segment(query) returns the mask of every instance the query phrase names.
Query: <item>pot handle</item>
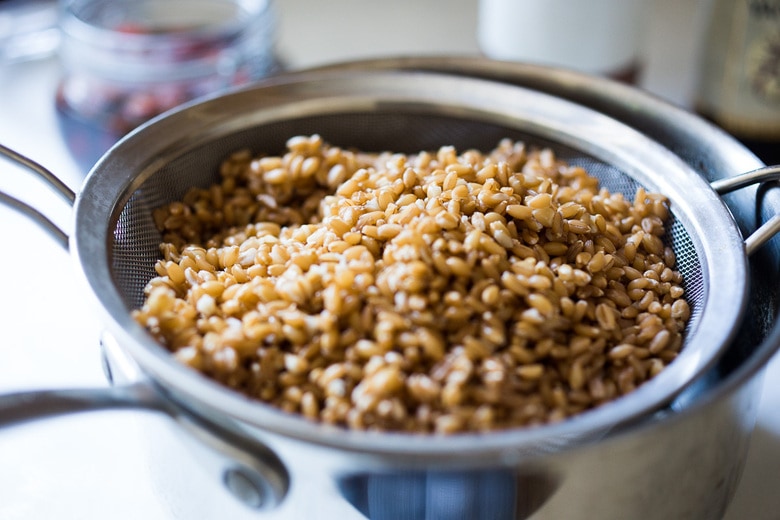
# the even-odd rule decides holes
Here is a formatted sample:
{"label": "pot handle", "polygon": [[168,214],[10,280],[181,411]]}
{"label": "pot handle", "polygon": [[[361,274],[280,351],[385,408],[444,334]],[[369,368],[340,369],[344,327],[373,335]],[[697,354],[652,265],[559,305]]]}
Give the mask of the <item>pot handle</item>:
{"label": "pot handle", "polygon": [[[186,432],[181,437],[189,441],[196,441],[197,459],[209,471],[216,475],[235,498],[254,510],[269,510],[279,506],[289,490],[290,477],[282,461],[269,449],[255,439],[240,434],[235,430],[202,417],[183,408],[167,397],[162,390],[133,367],[123,366],[134,374],[134,380],[103,388],[39,390],[0,395],[0,428],[21,424],[30,421],[72,413],[113,409],[129,409],[161,412],[167,415]],[[0,155],[24,167],[38,177],[72,207],[76,199],[75,192],[47,169],[34,161],[0,144]],[[40,225],[65,250],[69,250],[69,236],[49,218],[30,205],[0,190],[0,203],[18,211]],[[116,346],[103,337],[104,355],[113,356],[114,360],[121,356]],[[109,366],[106,362],[107,375],[112,379]]]}
{"label": "pot handle", "polygon": [[199,417],[183,409],[168,399],[148,381],[143,380],[127,384],[121,384],[104,388],[45,390],[18,392],[0,396],[0,428],[71,413],[115,409],[129,409],[161,412],[167,414],[185,431],[181,438],[194,442],[198,460],[206,470],[217,476],[231,494],[250,508],[256,510],[272,510],[281,503],[288,491],[290,478],[285,466],[275,454],[256,440],[241,435],[233,430]]}
{"label": "pot handle", "polygon": [[[780,165],[773,165],[764,167],[738,175],[721,179],[711,182],[711,186],[718,194],[722,195],[756,184],[768,182],[774,182],[780,180]],[[751,255],[772,238],[780,231],[780,214],[776,214],[745,239],[745,248],[747,256]]]}

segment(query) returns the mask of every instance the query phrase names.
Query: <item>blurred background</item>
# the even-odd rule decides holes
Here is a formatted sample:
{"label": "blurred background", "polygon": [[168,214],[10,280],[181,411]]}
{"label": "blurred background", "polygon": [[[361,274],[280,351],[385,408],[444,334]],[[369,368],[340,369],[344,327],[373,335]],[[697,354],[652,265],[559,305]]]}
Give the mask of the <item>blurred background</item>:
{"label": "blurred background", "polygon": [[[215,2],[230,7],[217,13],[208,1],[62,0],[59,19],[57,2],[49,0],[0,0],[0,63],[9,64],[40,59],[57,53],[60,63],[57,103],[64,113],[120,135],[163,110],[200,95],[279,72],[338,62],[390,56],[461,55],[539,63],[571,68],[628,82],[715,121],[747,144],[767,163],[780,161],[780,26],[777,6],[769,2],[714,0],[597,0],[585,3],[568,0],[460,0],[425,2],[403,0],[387,3],[375,1],[245,0]],[[181,29],[202,25],[207,20],[210,25],[233,23],[229,33],[215,39]],[[182,86],[182,75],[187,75],[189,84]],[[96,146],[95,159],[104,146]]]}
{"label": "blurred background", "polygon": [[[203,0],[0,0],[0,143],[43,163],[75,190],[98,157],[123,134],[162,111],[189,100],[286,71],[362,59],[407,56],[481,56],[562,66],[627,82],[669,102],[708,117],[748,144],[766,162],[780,163],[780,2],[759,2],[765,9],[734,0],[396,0],[388,3],[377,0],[245,0],[236,2]],[[171,434],[158,418],[122,411],[61,419],[0,432],[0,519],[52,518],[188,518],[174,507],[175,497],[159,488],[168,475],[156,460],[162,440]],[[79,297],[71,275],[71,259],[34,225],[0,207],[0,230],[4,244],[36,244],[31,254],[4,247],[0,267],[10,273],[22,258],[29,268],[48,273],[46,280],[8,279],[0,318],[0,392],[43,387],[105,385],[97,349],[101,328]],[[743,480],[727,519],[776,519],[780,501],[773,489],[780,463],[780,419],[771,412],[780,404],[780,368],[771,364],[759,422]],[[69,229],[69,212],[34,182],[4,167],[2,189],[51,209],[54,221]],[[217,21],[229,27],[228,32],[192,30]],[[183,455],[177,477],[196,478]]]}

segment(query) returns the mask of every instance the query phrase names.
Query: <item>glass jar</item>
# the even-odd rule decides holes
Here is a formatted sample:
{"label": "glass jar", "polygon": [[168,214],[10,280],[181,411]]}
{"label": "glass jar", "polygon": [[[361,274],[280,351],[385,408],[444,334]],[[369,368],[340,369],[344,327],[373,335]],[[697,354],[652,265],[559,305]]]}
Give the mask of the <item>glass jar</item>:
{"label": "glass jar", "polygon": [[63,72],[56,96],[57,106],[64,115],[78,122],[89,124],[114,136],[121,136],[154,116],[192,99],[249,82],[274,72],[278,66],[274,51],[276,20],[269,0],[61,0],[60,5],[60,25],[62,36],[60,55]]}

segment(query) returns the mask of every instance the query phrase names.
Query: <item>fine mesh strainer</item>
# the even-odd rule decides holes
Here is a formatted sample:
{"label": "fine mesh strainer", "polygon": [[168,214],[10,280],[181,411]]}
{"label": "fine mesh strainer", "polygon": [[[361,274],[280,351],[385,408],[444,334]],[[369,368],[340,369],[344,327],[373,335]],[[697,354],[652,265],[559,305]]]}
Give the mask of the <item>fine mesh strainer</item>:
{"label": "fine mesh strainer", "polygon": [[[484,80],[433,73],[365,71],[292,74],[186,106],[145,125],[119,142],[92,169],[74,203],[74,229],[69,246],[110,332],[170,401],[217,422],[273,432],[290,438],[351,451],[378,453],[414,453],[434,458],[457,452],[463,456],[508,446],[530,452],[555,449],[662,408],[717,360],[740,324],[747,293],[747,255],[775,233],[779,223],[774,219],[745,241],[719,194],[778,175],[775,167],[711,185],[669,150],[624,124],[582,106],[537,91]],[[553,148],[559,157],[584,167],[606,187],[632,199],[638,185],[669,197],[674,220],[667,240],[676,254],[692,313],[681,354],[668,368],[627,396],[558,424],[481,435],[463,434],[443,440],[431,437],[345,431],[305,421],[244,397],[177,363],[130,315],[142,302],[144,286],[153,275],[161,238],[151,220],[152,209],[180,198],[192,186],[206,187],[217,179],[218,164],[231,152],[245,147],[256,153],[279,153],[290,136],[315,133],[331,144],[369,151],[419,152],[448,145],[489,150],[505,137]]]}

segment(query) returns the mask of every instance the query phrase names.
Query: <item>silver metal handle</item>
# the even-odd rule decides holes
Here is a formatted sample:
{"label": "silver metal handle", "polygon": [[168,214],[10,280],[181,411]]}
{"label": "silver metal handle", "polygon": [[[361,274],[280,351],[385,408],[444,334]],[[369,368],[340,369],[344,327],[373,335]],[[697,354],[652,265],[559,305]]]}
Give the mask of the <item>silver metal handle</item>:
{"label": "silver metal handle", "polygon": [[283,463],[273,452],[256,441],[242,436],[233,431],[189,413],[164,398],[150,384],[144,383],[99,388],[32,391],[13,393],[0,396],[0,428],[21,424],[25,422],[80,412],[116,409],[148,410],[166,413],[185,431],[181,438],[186,441],[197,441],[194,446],[199,462],[219,479],[231,494],[252,509],[261,510],[273,509],[281,503],[289,489],[289,475]]}
{"label": "silver metal handle", "polygon": [[[41,390],[12,393],[0,396],[0,428],[15,426],[28,422],[67,414],[105,410],[126,409],[161,412],[167,415],[183,430],[181,440],[189,442],[201,465],[218,479],[233,496],[250,508],[256,510],[269,510],[279,506],[289,490],[290,477],[282,461],[269,449],[256,440],[240,434],[234,430],[201,417],[185,409],[170,399],[150,381],[144,377],[133,382],[102,388]],[[119,346],[104,341],[103,348],[114,349],[114,356]]]}
{"label": "silver metal handle", "polygon": [[140,408],[161,411],[166,409],[157,394],[146,385],[142,384],[131,385],[102,388],[28,391],[7,394],[0,396],[0,427],[16,425],[29,421],[78,412],[106,409]]}
{"label": "silver metal handle", "polygon": [[[726,178],[711,182],[711,186],[717,193],[722,195],[740,189],[757,184],[768,182],[774,182],[780,180],[780,165],[774,165],[761,168],[735,176]],[[751,255],[772,238],[780,231],[780,215],[775,215],[762,225],[748,237],[745,240],[745,248],[747,256]]]}
{"label": "silver metal handle", "polygon": [[[50,171],[38,163],[0,144],[0,155],[24,167],[38,177],[52,190],[61,197],[72,207],[76,198],[75,192]],[[67,251],[70,237],[50,219],[35,208],[24,202],[7,194],[0,190],[0,203],[5,205],[21,213],[40,225],[42,229],[49,233],[56,242]]]}

